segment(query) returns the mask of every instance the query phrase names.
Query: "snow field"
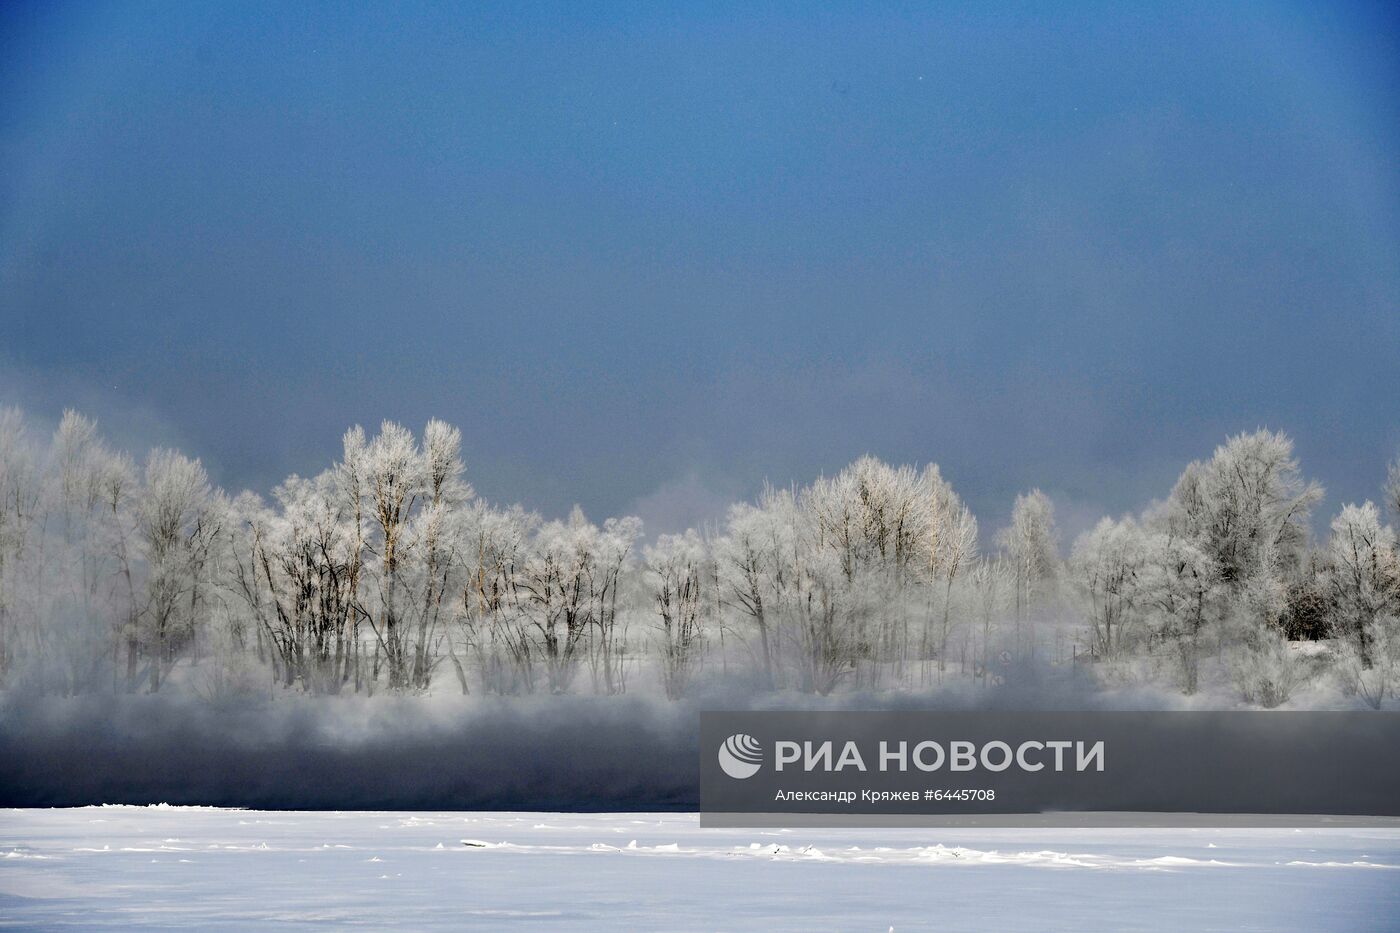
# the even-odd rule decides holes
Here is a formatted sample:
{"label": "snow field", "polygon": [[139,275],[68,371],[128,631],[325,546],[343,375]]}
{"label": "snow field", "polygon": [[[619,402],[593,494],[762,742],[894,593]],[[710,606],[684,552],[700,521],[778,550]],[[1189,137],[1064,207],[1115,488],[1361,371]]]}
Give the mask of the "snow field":
{"label": "snow field", "polygon": [[701,829],[694,814],[283,812],[171,807],[96,807],[61,810],[0,810],[0,926],[28,929],[326,927],[524,929],[906,929],[1321,930],[1390,930],[1400,926],[1400,829]]}

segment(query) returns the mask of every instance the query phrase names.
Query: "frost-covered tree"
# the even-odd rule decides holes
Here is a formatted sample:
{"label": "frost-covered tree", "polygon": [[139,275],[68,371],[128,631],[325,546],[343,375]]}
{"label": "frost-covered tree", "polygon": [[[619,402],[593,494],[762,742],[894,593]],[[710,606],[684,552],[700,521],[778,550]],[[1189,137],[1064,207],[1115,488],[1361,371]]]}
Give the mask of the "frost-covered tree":
{"label": "frost-covered tree", "polygon": [[[1017,496],[1013,508],[1010,525],[999,533],[998,542],[1007,555],[1013,574],[1013,602],[1017,649],[1022,651],[1023,625],[1044,598],[1053,592],[1058,572],[1058,535],[1055,524],[1053,505],[1048,497],[1037,488],[1029,493]],[[1034,638],[1030,646],[1034,651]]]}
{"label": "frost-covered tree", "polygon": [[653,578],[652,584],[657,617],[656,634],[662,683],[669,699],[676,700],[683,695],[703,660],[705,633],[704,618],[708,604],[706,588],[710,576],[707,565],[709,560],[703,540],[692,530],[682,535],[664,535],[645,551],[644,561]]}
{"label": "frost-covered tree", "polygon": [[810,519],[810,542],[815,551],[807,565],[809,574],[834,563],[840,574],[813,578],[811,582],[819,589],[820,615],[831,614],[831,627],[849,630],[853,651],[852,662],[865,661],[870,682],[879,681],[882,664],[899,661],[908,642],[907,612],[884,611],[903,604],[922,564],[922,545],[928,530],[929,493],[914,469],[907,466],[895,468],[866,455],[831,478],[821,478],[802,493],[798,501],[799,518]]}
{"label": "frost-covered tree", "polygon": [[220,529],[222,510],[201,464],[171,450],[157,449],[147,459],[144,483],[137,506],[137,539],[146,571],[138,640],[148,659],[150,692],[157,692],[178,648],[194,633],[202,604],[211,589],[203,573]]}
{"label": "frost-covered tree", "polygon": [[1271,709],[1281,705],[1289,700],[1295,690],[1307,680],[1309,674],[1306,662],[1276,629],[1264,626],[1255,626],[1240,630],[1239,641],[1228,650],[1226,660],[1227,666],[1243,701]]}
{"label": "frost-covered tree", "polygon": [[815,502],[809,492],[766,489],[756,505],[735,507],[730,513],[726,533],[717,544],[718,570],[725,604],[733,615],[728,629],[753,651],[763,680],[775,686],[826,693],[852,672],[861,644],[856,629],[868,630],[862,608],[847,600],[866,577],[865,534],[852,528],[858,521],[846,513],[851,503],[840,501],[835,487],[827,485],[817,494],[823,501]]}
{"label": "frost-covered tree", "polygon": [[1231,600],[1226,623],[1229,641],[1225,659],[1244,701],[1272,708],[1286,702],[1296,688],[1308,679],[1309,671],[1305,658],[1295,651],[1283,634],[1282,620],[1287,608],[1288,586],[1284,571],[1285,563],[1271,539],[1253,550],[1255,566],[1242,569],[1231,584],[1223,584]]}
{"label": "frost-covered tree", "polygon": [[1239,593],[1249,585],[1251,575],[1264,568],[1284,574],[1295,572],[1301,564],[1306,544],[1311,510],[1322,497],[1322,486],[1302,478],[1291,440],[1284,433],[1263,430],[1231,437],[1205,462],[1194,462],[1185,469],[1158,519],[1174,537],[1193,542],[1214,560],[1220,580]]}
{"label": "frost-covered tree", "polygon": [[44,500],[44,482],[37,445],[31,438],[20,410],[14,407],[0,408],[0,676],[13,677],[25,653],[37,654],[38,636],[34,628],[36,588],[34,584],[40,554],[37,538],[41,531],[41,506]]}
{"label": "frost-covered tree", "polygon": [[[356,544],[333,473],[328,472],[310,480],[292,476],[275,490],[276,512],[267,509],[254,497],[240,497],[230,509],[241,527],[230,547],[230,576],[235,591],[273,650],[273,676],[286,686],[298,685],[311,692],[337,693],[351,677],[359,657],[358,620],[361,611],[355,576]],[[233,632],[235,643],[243,643],[244,632]]]}
{"label": "frost-covered tree", "polygon": [[102,481],[102,506],[107,546],[110,550],[113,600],[116,605],[116,642],[113,647],[113,677],[117,675],[117,658],[124,648],[126,655],[126,690],[135,690],[136,656],[139,645],[139,605],[136,585],[137,563],[136,546],[138,525],[136,504],[140,493],[136,465],[126,453],[116,453],[109,457]]}
{"label": "frost-covered tree", "polygon": [[870,687],[907,682],[914,671],[924,680],[933,657],[944,670],[958,621],[958,584],[976,559],[977,521],[933,465],[922,471],[909,467],[893,467],[866,456],[845,469],[799,490],[766,490],[756,504],[735,506],[714,546],[724,629],[750,648],[763,682],[826,693],[845,681]]}
{"label": "frost-covered tree", "polygon": [[1337,669],[1347,689],[1353,692],[1372,708],[1379,710],[1387,697],[1394,697],[1400,684],[1400,618],[1390,614],[1382,614],[1369,623],[1365,632],[1366,654],[1362,654],[1356,640],[1345,641],[1337,651]]}
{"label": "frost-covered tree", "polygon": [[51,646],[42,653],[60,660],[54,671],[65,695],[93,688],[116,655],[122,635],[131,623],[134,600],[126,554],[130,534],[128,497],[135,483],[130,458],[110,452],[98,436],[97,423],[71,410],[65,412],[52,441],[52,482],[47,486],[51,505],[51,533],[46,547],[50,585],[49,619],[43,622],[44,640]]}
{"label": "frost-covered tree", "polygon": [[382,650],[391,689],[402,689],[409,686],[411,670],[411,647],[405,619],[409,606],[405,599],[405,551],[411,519],[425,487],[426,478],[422,456],[410,431],[392,421],[385,421],[376,437],[367,444],[346,448],[346,458],[356,457],[358,462],[345,466],[348,473],[362,477],[371,534],[367,541],[368,550],[378,559],[366,566],[373,569],[374,608],[367,616],[377,640],[376,660]]}
{"label": "frost-covered tree", "polygon": [[1068,568],[1075,591],[1084,606],[1089,623],[1092,649],[1097,657],[1114,658],[1126,642],[1130,641],[1139,618],[1142,578],[1147,560],[1147,537],[1138,523],[1129,518],[1120,521],[1104,518],[1090,531],[1079,537],[1072,550]]}
{"label": "frost-covered tree", "polygon": [[974,670],[983,687],[991,685],[995,679],[991,673],[997,626],[1007,605],[1007,595],[1013,575],[1004,558],[998,555],[987,557],[975,564],[970,575],[970,581],[976,613],[978,632],[976,649],[978,660]]}
{"label": "frost-covered tree", "polygon": [[1362,667],[1370,666],[1372,659],[1371,635],[1378,620],[1389,614],[1400,614],[1400,562],[1396,553],[1396,536],[1390,527],[1382,523],[1378,509],[1369,501],[1360,506],[1347,505],[1333,521],[1327,549],[1328,566],[1326,577],[1328,591],[1335,610],[1335,623],[1339,633],[1352,643]]}
{"label": "frost-covered tree", "polygon": [[1143,562],[1137,578],[1138,598],[1152,621],[1156,637],[1171,647],[1179,665],[1182,691],[1189,695],[1198,691],[1203,632],[1220,616],[1222,595],[1214,561],[1192,542],[1165,534],[1156,534],[1147,539]]}
{"label": "frost-covered tree", "polygon": [[828,503],[817,504],[810,489],[799,492],[780,491],[767,495],[762,504],[773,530],[774,562],[772,608],[790,683],[804,692],[826,694],[855,673],[858,658],[870,656],[870,606],[863,601],[871,591],[864,585],[871,565],[860,556],[864,543],[860,535],[847,537],[833,531]]}
{"label": "frost-covered tree", "polygon": [[[1223,591],[1222,638],[1230,642],[1227,661],[1244,699],[1267,706],[1281,704],[1307,675],[1306,664],[1281,635],[1290,600],[1304,568],[1310,513],[1323,494],[1320,485],[1303,479],[1289,438],[1281,433],[1261,430],[1232,437],[1216,449],[1210,461],[1191,463],[1182,474],[1167,501],[1149,515],[1149,524],[1177,546],[1194,546],[1207,561],[1203,568]],[[1194,577],[1178,581],[1195,584]]]}
{"label": "frost-covered tree", "polygon": [[[779,592],[784,584],[779,568],[779,560],[783,552],[779,545],[780,529],[771,510],[760,506],[737,504],[729,509],[725,534],[718,539],[715,546],[719,583],[722,592],[720,605],[734,610],[740,621],[736,628],[738,637],[754,654],[763,683],[771,689],[778,684],[777,675],[779,646],[775,626]],[[771,492],[765,492],[765,499],[771,498]]]}
{"label": "frost-covered tree", "polygon": [[523,636],[533,639],[551,692],[564,693],[570,688],[582,662],[589,663],[596,691],[621,694],[625,689],[625,675],[617,631],[617,600],[621,575],[641,527],[637,519],[609,519],[602,528],[590,523],[577,507],[566,522],[545,522],[535,537],[522,570],[511,580],[513,605],[527,628]]}
{"label": "frost-covered tree", "polygon": [[444,609],[448,593],[458,588],[458,553],[463,537],[461,525],[463,507],[474,493],[464,479],[465,468],[461,458],[461,432],[435,418],[425,428],[422,447],[424,486],[422,505],[409,529],[410,549],[416,556],[414,599],[408,610],[413,620],[411,684],[420,689],[428,687],[440,656],[440,647],[447,636]]}
{"label": "frost-covered tree", "polygon": [[[950,639],[955,626],[954,605],[955,588],[961,577],[977,560],[978,526],[976,518],[941,474],[937,465],[930,465],[919,480],[927,495],[926,529],[921,536],[931,592],[939,603],[938,659],[937,668],[941,677],[945,671]],[[927,657],[930,643],[926,625],[920,659]]]}
{"label": "frost-covered tree", "polygon": [[625,693],[627,685],[626,651],[626,631],[620,620],[620,604],[624,576],[633,569],[633,551],[642,532],[641,519],[630,517],[606,519],[596,539],[595,560],[591,563],[588,579],[594,636],[590,641],[590,660],[594,691],[609,694]]}
{"label": "frost-covered tree", "polygon": [[[517,609],[516,575],[524,569],[531,541],[540,519],[518,507],[499,511],[480,501],[471,503],[463,524],[463,542],[459,550],[463,570],[455,616],[465,637],[464,651],[472,660],[485,690],[505,694],[533,691],[535,682],[535,635],[523,623],[524,616]],[[466,669],[448,640],[449,655],[463,692],[470,692]]]}
{"label": "frost-covered tree", "polygon": [[866,455],[831,478],[818,479],[803,495],[804,503],[811,513],[822,542],[836,553],[844,575],[853,579],[864,568],[888,569],[896,580],[911,572],[920,558],[927,532],[927,510],[938,491],[934,486],[938,478],[921,478],[911,466],[893,467]]}

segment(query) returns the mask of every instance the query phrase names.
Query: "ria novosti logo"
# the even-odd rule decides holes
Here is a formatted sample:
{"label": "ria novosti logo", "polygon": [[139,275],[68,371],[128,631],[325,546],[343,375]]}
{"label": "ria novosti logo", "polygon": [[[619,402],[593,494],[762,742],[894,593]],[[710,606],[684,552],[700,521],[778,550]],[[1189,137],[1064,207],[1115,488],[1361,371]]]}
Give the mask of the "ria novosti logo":
{"label": "ria novosti logo", "polygon": [[743,779],[751,777],[760,769],[763,757],[762,748],[758,740],[747,734],[737,733],[728,737],[721,745],[718,754],[718,760],[721,768],[730,778]]}

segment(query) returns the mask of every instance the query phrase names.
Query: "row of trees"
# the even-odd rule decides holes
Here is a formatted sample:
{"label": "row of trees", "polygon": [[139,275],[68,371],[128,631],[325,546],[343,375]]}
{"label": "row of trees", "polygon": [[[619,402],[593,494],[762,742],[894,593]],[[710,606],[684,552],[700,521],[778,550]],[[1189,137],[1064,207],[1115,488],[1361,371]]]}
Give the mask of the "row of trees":
{"label": "row of trees", "polygon": [[[1175,668],[1176,681],[1187,694],[1199,689],[1203,659],[1220,658],[1245,700],[1272,707],[1285,701],[1311,674],[1310,655],[1289,644],[1301,640],[1332,640],[1329,655],[1347,687],[1376,708],[1393,689],[1400,642],[1400,562],[1395,535],[1373,503],[1345,506],[1330,524],[1329,534],[1320,547],[1309,546],[1311,512],[1323,495],[1320,485],[1303,479],[1289,439],[1284,434],[1261,431],[1230,438],[1209,460],[1188,465],[1167,499],[1135,518],[1105,519],[1075,544],[1068,565],[1083,597],[1096,657],[1113,660],[1140,655],[1166,655]],[[1391,466],[1385,489],[1388,510],[1400,516],[1400,463]]]}
{"label": "row of trees", "polygon": [[[186,689],[221,693],[275,688],[319,693],[409,691],[622,693],[641,682],[677,699],[702,676],[745,678],[765,688],[809,691],[916,688],[952,679],[990,688],[1036,663],[1103,680],[1127,676],[1162,678],[1191,694],[1216,672],[1248,702],[1278,706],[1324,662],[1347,688],[1378,707],[1391,692],[1399,654],[1400,568],[1394,534],[1371,503],[1343,508],[1322,547],[1310,545],[1311,512],[1323,493],[1301,477],[1287,437],[1265,431],[1233,437],[1208,460],[1188,466],[1168,498],[1137,517],[1102,521],[1062,559],[1051,501],[1037,490],[1016,499],[1010,524],[984,547],[977,520],[936,468],[891,467],[869,456],[804,488],[766,489],[756,502],[734,505],[721,527],[643,541],[636,518],[590,523],[579,510],[560,522],[481,501],[465,480],[459,431],[435,420],[418,436],[389,422],[373,438],[357,427],[345,435],[341,460],[315,478],[290,477],[266,500],[250,492],[231,497],[212,487],[199,462],[170,451],[154,450],[141,466],[103,443],[92,421],[68,411],[51,440],[32,437],[18,410],[0,411],[0,680],[9,688],[61,693]],[[1301,638],[1330,644],[1321,663],[1295,645]],[[1387,505],[1400,509],[1400,471],[1392,468]]]}

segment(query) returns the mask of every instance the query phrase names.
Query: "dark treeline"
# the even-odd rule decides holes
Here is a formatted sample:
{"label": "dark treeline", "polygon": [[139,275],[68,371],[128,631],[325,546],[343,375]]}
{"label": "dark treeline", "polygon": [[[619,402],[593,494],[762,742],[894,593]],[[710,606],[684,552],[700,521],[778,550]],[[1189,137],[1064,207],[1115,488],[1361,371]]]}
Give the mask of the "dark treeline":
{"label": "dark treeline", "polygon": [[432,420],[419,437],[391,422],[371,437],[358,427],[345,434],[342,457],[315,478],[290,477],[268,498],[213,489],[198,459],[155,449],[140,463],[103,443],[92,421],[68,411],[51,439],[33,436],[18,409],[0,410],[0,682],[12,696],[174,692],[211,697],[311,694],[624,694],[641,690],[681,699],[702,680],[725,679],[761,690],[806,692],[920,690],[951,683],[992,691],[1028,667],[1065,670],[1096,685],[1147,684],[1188,694],[1210,692],[1269,708],[1286,703],[1307,686],[1379,708],[1394,694],[1400,647],[1400,556],[1384,513],[1400,510],[1400,466],[1392,466],[1383,504],[1346,505],[1320,541],[1309,533],[1322,488],[1303,477],[1286,435],[1264,431],[1236,436],[1185,470],[1170,493],[1137,516],[1105,520],[1063,550],[1049,498],[1036,490],[1017,497],[1009,527],[987,536],[938,468],[892,467],[868,456],[803,488],[767,489],[755,502],[735,504],[719,527],[643,541],[638,519],[589,520],[578,510],[562,521],[483,502],[466,481],[458,430]]}

